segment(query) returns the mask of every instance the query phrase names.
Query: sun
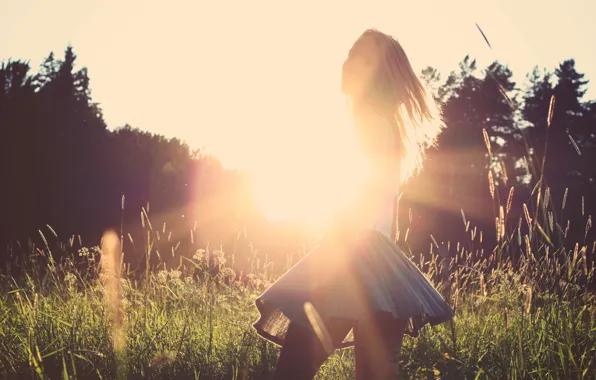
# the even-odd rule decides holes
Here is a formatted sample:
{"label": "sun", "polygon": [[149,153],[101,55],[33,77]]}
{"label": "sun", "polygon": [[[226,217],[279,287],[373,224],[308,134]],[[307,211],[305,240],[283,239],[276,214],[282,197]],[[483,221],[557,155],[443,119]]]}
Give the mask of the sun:
{"label": "sun", "polygon": [[325,108],[313,113],[313,118],[296,129],[301,132],[294,134],[293,138],[274,142],[273,154],[265,161],[250,169],[252,181],[252,190],[258,208],[269,221],[295,221],[312,228],[324,228],[330,223],[335,215],[354,201],[370,173],[363,155],[358,147],[354,127],[350,120],[346,109],[328,100]]}
{"label": "sun", "polygon": [[[231,87],[217,86],[212,98],[230,99],[222,109],[212,105],[206,109],[205,124],[210,126],[209,142],[205,142],[226,168],[248,172],[251,180],[251,194],[259,212],[272,222],[291,221],[313,228],[325,228],[341,210],[348,207],[358,196],[370,172],[357,143],[355,126],[350,115],[345,95],[341,93],[341,68],[350,46],[361,31],[354,29],[350,32],[322,36],[317,29],[312,29],[310,34],[302,30],[290,41],[286,35],[277,46],[283,50],[271,49],[270,43],[261,44],[257,38],[242,66],[243,76],[235,69],[228,74],[237,79]],[[236,56],[230,62],[238,62]]]}

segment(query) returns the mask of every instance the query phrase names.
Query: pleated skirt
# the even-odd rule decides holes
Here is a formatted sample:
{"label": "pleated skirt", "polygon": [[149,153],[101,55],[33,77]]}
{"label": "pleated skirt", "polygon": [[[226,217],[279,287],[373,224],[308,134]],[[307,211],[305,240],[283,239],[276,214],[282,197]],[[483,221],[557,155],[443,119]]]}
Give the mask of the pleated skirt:
{"label": "pleated skirt", "polygon": [[[283,345],[290,321],[310,329],[316,329],[316,320],[328,320],[335,318],[353,321],[354,326],[378,313],[390,314],[397,320],[406,320],[406,334],[413,336],[426,324],[435,325],[445,322],[453,317],[454,311],[435,288],[389,237],[375,230],[354,230],[338,229],[327,233],[318,246],[290,269],[256,299],[256,306],[259,312],[259,318],[253,325],[259,335],[278,345]],[[336,348],[343,348],[354,345],[354,335],[352,330]],[[313,312],[315,321],[313,326]]]}

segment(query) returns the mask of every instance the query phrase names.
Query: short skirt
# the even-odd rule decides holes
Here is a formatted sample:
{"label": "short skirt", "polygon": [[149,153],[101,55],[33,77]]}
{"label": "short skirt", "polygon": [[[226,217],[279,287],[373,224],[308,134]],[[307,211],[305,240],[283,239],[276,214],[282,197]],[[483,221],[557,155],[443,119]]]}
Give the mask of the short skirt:
{"label": "short skirt", "polygon": [[[377,313],[389,313],[398,320],[407,320],[405,333],[416,337],[420,328],[427,324],[436,325],[450,320],[455,312],[435,288],[395,243],[387,235],[375,230],[355,230],[337,229],[326,234],[318,246],[297,263],[255,300],[260,316],[253,326],[259,335],[278,345],[283,345],[291,321],[307,328],[312,328],[312,319],[307,309],[312,307],[321,319],[337,318],[353,320],[355,325]],[[336,348],[342,348],[354,345],[352,330]]]}

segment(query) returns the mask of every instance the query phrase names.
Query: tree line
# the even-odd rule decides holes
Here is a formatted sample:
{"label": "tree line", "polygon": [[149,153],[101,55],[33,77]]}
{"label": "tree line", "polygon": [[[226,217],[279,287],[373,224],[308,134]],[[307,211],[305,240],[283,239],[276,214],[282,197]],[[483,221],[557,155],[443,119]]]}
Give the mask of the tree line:
{"label": "tree line", "polygon": [[[4,257],[34,240],[41,247],[50,239],[73,239],[77,245],[96,245],[103,231],[110,227],[131,235],[125,242],[135,251],[135,237],[142,240],[142,212],[151,215],[152,229],[161,230],[165,240],[181,242],[182,248],[210,243],[232,245],[238,240],[238,232],[247,230],[254,245],[285,252],[300,244],[298,227],[287,225],[280,227],[267,223],[252,204],[245,174],[225,170],[215,158],[189,148],[184,142],[145,132],[127,125],[110,131],[104,121],[100,105],[93,101],[87,68],[75,70],[76,55],[69,45],[61,59],[50,53],[34,75],[27,61],[9,60],[0,65],[0,179],[0,240]],[[429,151],[424,171],[407,182],[399,204],[399,239],[414,252],[424,252],[435,242],[463,243],[474,239],[489,250],[500,240],[499,221],[506,212],[506,229],[526,229],[530,222],[524,220],[524,208],[533,208],[537,197],[548,197],[555,209],[545,210],[539,228],[549,229],[565,244],[584,243],[592,239],[591,216],[595,214],[596,102],[583,100],[588,82],[576,68],[574,59],[565,60],[552,70],[535,68],[522,84],[515,83],[510,69],[497,61],[482,69],[468,56],[445,79],[433,68],[426,68],[421,74],[442,107],[446,129],[440,137],[438,148]]]}

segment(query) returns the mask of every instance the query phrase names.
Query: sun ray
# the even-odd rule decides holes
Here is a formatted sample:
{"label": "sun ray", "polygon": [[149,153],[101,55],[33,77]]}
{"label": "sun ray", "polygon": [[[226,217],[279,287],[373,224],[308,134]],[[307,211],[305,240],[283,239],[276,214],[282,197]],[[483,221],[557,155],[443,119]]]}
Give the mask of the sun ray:
{"label": "sun ray", "polygon": [[358,147],[354,128],[340,107],[328,107],[327,115],[317,111],[316,116],[325,127],[313,128],[310,121],[311,128],[302,128],[302,133],[295,138],[303,142],[296,146],[296,139],[277,146],[275,157],[251,170],[252,188],[257,206],[267,219],[274,221],[284,221],[291,220],[298,221],[309,227],[324,228],[341,209],[348,206],[356,197],[366,179],[369,172],[365,159]]}

